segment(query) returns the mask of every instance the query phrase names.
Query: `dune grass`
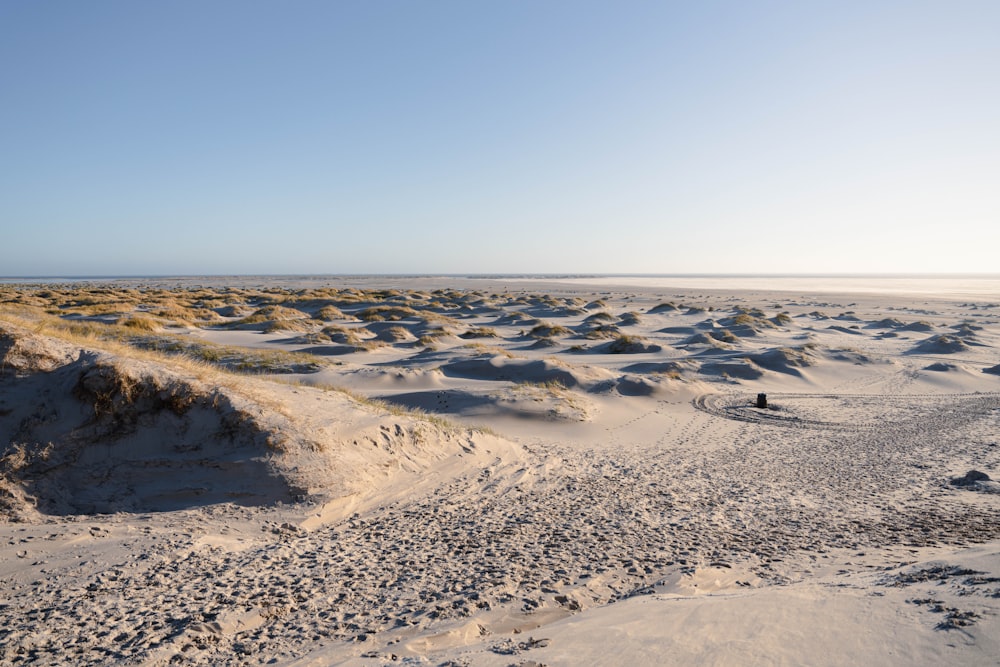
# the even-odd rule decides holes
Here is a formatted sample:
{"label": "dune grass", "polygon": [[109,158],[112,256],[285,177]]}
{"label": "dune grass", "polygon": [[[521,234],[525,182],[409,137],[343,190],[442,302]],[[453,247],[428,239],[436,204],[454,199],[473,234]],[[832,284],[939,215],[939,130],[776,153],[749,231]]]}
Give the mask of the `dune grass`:
{"label": "dune grass", "polygon": [[147,316],[139,315],[132,315],[120,322],[120,325],[126,328],[140,331],[153,332],[159,330],[161,327],[157,321]]}
{"label": "dune grass", "polygon": [[465,339],[482,338],[498,338],[499,336],[496,330],[490,327],[477,327],[470,329],[459,335],[460,337]]}
{"label": "dune grass", "polygon": [[558,336],[566,336],[574,334],[571,330],[561,325],[553,324],[542,322],[532,328],[527,334],[531,338],[552,338]]}
{"label": "dune grass", "polygon": [[[32,310],[17,312],[8,307],[0,311],[0,321],[4,320],[42,335],[47,335],[76,344],[128,356],[128,351],[166,363],[179,364],[187,370],[194,370],[203,364],[234,373],[253,374],[316,372],[324,366],[320,359],[310,354],[277,350],[259,350],[213,344],[203,340],[154,332],[159,331],[159,326],[149,329],[145,323],[134,326],[129,325],[127,319],[123,324],[86,321],[66,320]],[[191,361],[197,365],[189,369],[183,365]]]}

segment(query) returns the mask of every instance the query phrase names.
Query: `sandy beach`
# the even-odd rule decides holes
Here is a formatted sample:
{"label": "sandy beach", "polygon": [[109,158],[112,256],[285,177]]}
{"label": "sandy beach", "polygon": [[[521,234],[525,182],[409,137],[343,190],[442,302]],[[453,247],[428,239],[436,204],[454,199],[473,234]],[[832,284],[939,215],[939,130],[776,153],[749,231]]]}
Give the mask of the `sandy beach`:
{"label": "sandy beach", "polygon": [[1000,298],[986,278],[969,288],[796,283],[794,279],[660,284],[635,279],[414,277],[288,278],[241,277],[0,285],[0,664],[413,665],[996,665],[1000,663]]}

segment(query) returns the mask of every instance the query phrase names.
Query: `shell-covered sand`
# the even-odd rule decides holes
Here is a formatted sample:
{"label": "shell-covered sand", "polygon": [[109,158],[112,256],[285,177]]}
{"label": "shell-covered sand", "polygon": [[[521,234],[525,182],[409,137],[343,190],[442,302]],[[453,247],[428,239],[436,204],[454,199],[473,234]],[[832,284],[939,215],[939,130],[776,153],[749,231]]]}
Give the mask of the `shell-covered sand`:
{"label": "shell-covered sand", "polygon": [[0,286],[0,664],[572,665],[801,664],[997,664],[1000,660],[1000,330],[1000,304],[982,297],[623,288],[440,279],[278,282],[260,279]]}

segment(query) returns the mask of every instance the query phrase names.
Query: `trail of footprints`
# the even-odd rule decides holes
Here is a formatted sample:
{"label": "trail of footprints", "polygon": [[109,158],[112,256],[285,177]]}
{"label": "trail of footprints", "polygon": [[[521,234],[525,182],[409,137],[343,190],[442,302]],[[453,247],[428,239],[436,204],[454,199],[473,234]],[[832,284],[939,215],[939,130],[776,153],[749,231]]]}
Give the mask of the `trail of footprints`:
{"label": "trail of footprints", "polygon": [[95,574],[82,574],[73,590],[50,579],[8,591],[0,634],[4,664],[114,663],[147,661],[165,649],[191,664],[256,664],[258,656],[298,657],[318,642],[363,641],[377,653],[410,634],[501,608],[529,614],[544,608],[563,608],[568,612],[613,601],[646,590],[670,572],[715,564],[744,563],[766,582],[781,583],[790,574],[786,562],[832,549],[975,542],[1000,537],[1000,507],[962,503],[960,493],[942,484],[942,471],[957,460],[998,460],[997,448],[968,437],[968,433],[997,433],[996,396],[918,409],[884,427],[856,431],[781,428],[746,422],[733,442],[703,446],[714,420],[698,413],[682,427],[674,448],[584,451],[550,447],[529,481],[508,490],[489,482],[502,475],[499,468],[456,480],[420,500],[388,506],[312,532],[274,523],[260,547],[222,555],[208,547],[192,549],[193,535],[145,547],[128,561]]}

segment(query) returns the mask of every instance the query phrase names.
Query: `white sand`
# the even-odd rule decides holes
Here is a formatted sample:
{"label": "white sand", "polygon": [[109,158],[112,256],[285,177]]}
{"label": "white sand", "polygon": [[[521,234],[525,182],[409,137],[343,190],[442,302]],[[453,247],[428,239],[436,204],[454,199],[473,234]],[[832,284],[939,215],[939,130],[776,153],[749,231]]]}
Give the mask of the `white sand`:
{"label": "white sand", "polygon": [[[0,322],[0,446],[7,446],[2,473],[0,664],[454,664],[458,665],[697,664],[998,664],[1000,658],[1000,495],[996,483],[949,484],[973,468],[1000,479],[1000,375],[987,371],[1000,363],[1000,309],[993,298],[945,295],[815,294],[527,283],[464,281],[465,291],[432,294],[448,279],[410,281],[425,294],[390,296],[387,302],[450,318],[334,322],[371,346],[304,337],[324,325],[271,333],[209,325],[165,332],[179,341],[315,353],[318,371],[251,378],[198,370],[121,350],[101,351]],[[328,385],[446,417],[452,426],[356,402]],[[379,284],[357,280],[363,288],[402,287],[400,278]],[[349,316],[375,304],[337,303]],[[771,409],[753,407],[757,392],[767,392]],[[614,328],[629,337],[612,353]]]}

